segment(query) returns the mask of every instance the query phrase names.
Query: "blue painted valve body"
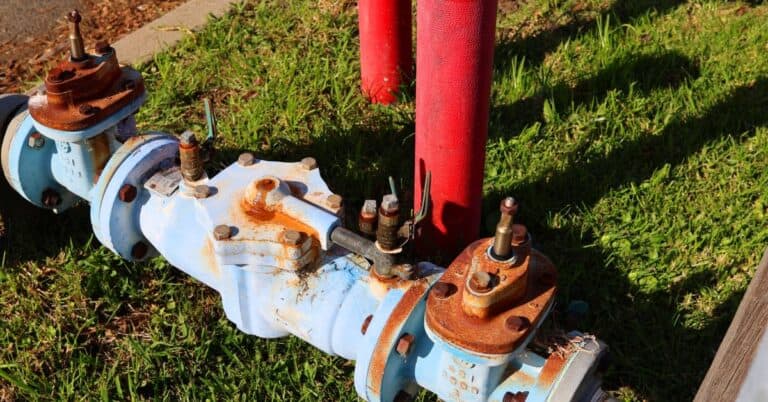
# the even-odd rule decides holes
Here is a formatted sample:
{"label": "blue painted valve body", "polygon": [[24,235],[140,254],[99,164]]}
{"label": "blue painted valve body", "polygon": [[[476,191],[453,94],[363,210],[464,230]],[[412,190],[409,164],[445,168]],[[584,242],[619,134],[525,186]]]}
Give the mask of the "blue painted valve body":
{"label": "blue painted valve body", "polygon": [[[449,401],[596,401],[605,399],[596,369],[607,348],[593,337],[572,333],[561,337],[561,348],[538,354],[529,346],[552,305],[549,299],[515,348],[499,353],[479,352],[431,327],[426,318],[429,298],[435,297],[434,285],[462,267],[444,269],[425,262],[417,265],[415,275],[406,279],[378,275],[367,259],[334,243],[332,234],[341,228],[341,208],[315,166],[299,163],[272,162],[245,157],[209,179],[205,174],[195,180],[185,180],[179,166],[180,146],[178,138],[160,133],[137,134],[132,116],[146,97],[142,96],[94,125],[75,132],[48,128],[28,114],[25,104],[44,101],[44,93],[34,97],[10,96],[0,97],[0,125],[2,170],[12,187],[31,203],[58,213],[80,201],[89,201],[93,230],[101,243],[128,260],[141,260],[157,255],[219,292],[226,316],[246,333],[265,338],[294,335],[327,353],[356,361],[355,388],[361,398],[371,401],[394,401],[416,394],[422,387]],[[449,310],[448,315],[466,313]],[[478,247],[487,248],[486,239]]]}

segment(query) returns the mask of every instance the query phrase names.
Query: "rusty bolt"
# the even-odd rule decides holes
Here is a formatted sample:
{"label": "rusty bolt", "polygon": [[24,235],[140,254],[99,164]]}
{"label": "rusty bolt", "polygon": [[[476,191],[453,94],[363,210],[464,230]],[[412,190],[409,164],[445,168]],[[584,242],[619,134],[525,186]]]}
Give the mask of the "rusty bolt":
{"label": "rusty bolt", "polygon": [[187,147],[191,147],[197,145],[198,141],[195,134],[190,130],[188,130],[183,132],[180,136],[180,144]]}
{"label": "rusty bolt", "polygon": [[255,156],[251,153],[246,152],[239,155],[237,162],[240,166],[246,167],[251,166],[255,163]]}
{"label": "rusty bolt", "polygon": [[142,241],[138,242],[133,246],[131,250],[131,255],[133,259],[139,260],[143,259],[147,254],[149,250],[148,245]]}
{"label": "rusty bolt", "polygon": [[120,189],[119,192],[119,198],[122,202],[129,203],[133,202],[137,196],[138,192],[136,187],[130,184],[125,183]]}
{"label": "rusty bolt", "polygon": [[230,239],[232,235],[232,231],[229,225],[219,225],[214,228],[214,238],[217,240],[226,240]]}
{"label": "rusty bolt", "polygon": [[394,194],[388,194],[383,197],[381,205],[381,209],[386,213],[396,213],[399,208],[399,201]]}
{"label": "rusty bolt", "polygon": [[341,208],[343,201],[343,199],[340,195],[336,194],[332,194],[327,197],[326,201],[329,207],[335,209]]}
{"label": "rusty bolt", "polygon": [[100,108],[99,107],[88,104],[83,104],[78,109],[81,114],[88,115],[93,115],[99,112]]}
{"label": "rusty bolt", "polygon": [[482,271],[472,273],[472,277],[470,279],[470,284],[473,290],[480,292],[486,292],[490,290],[492,286],[492,277],[489,273]]}
{"label": "rusty bolt", "polygon": [[312,157],[306,157],[301,160],[301,164],[304,169],[308,170],[312,170],[317,168],[318,166],[317,161]]}
{"label": "rusty bolt", "polygon": [[288,230],[283,233],[283,240],[286,244],[290,245],[294,245],[294,246],[299,244],[301,240],[301,235],[302,234],[297,231],[293,230]]}
{"label": "rusty bolt", "polygon": [[193,192],[193,196],[198,199],[203,199],[208,198],[211,194],[211,189],[209,186],[205,185],[198,185],[194,187]]}
{"label": "rusty bolt", "polygon": [[403,357],[407,357],[410,352],[415,341],[415,337],[411,334],[407,333],[400,337],[398,341],[396,348],[397,353]]}
{"label": "rusty bolt", "polygon": [[361,332],[364,336],[366,334],[369,326],[373,318],[373,315],[368,315],[363,322],[362,326],[361,327]]}
{"label": "rusty bolt", "polygon": [[103,41],[98,41],[95,45],[95,49],[96,53],[100,54],[104,54],[110,52],[112,49],[108,41],[101,40]]}
{"label": "rusty bolt", "polygon": [[438,299],[446,299],[448,298],[457,292],[457,287],[453,284],[445,282],[437,282],[433,287],[430,293]]}
{"label": "rusty bolt", "polygon": [[28,146],[31,148],[36,149],[40,149],[44,146],[45,142],[45,138],[39,133],[35,132],[28,137]]}
{"label": "rusty bolt", "polygon": [[62,200],[60,194],[55,190],[49,188],[44,190],[42,194],[42,204],[46,207],[53,208],[61,204]]}
{"label": "rusty bolt", "polygon": [[528,318],[520,316],[509,316],[505,321],[505,325],[508,330],[515,332],[520,332],[525,330],[530,327],[530,322]]}
{"label": "rusty bolt", "polygon": [[523,392],[524,391],[519,391],[514,393],[512,392],[506,392],[503,398],[503,402],[525,402],[527,399],[529,393],[527,391]]}

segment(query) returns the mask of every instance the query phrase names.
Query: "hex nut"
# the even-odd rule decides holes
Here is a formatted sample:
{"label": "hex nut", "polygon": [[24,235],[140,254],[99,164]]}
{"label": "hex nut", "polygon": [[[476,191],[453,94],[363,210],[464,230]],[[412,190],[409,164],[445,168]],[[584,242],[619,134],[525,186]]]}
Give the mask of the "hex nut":
{"label": "hex nut", "polygon": [[232,230],[229,225],[219,225],[214,228],[214,238],[221,241],[230,239],[232,235]]}
{"label": "hex nut", "polygon": [[211,194],[211,189],[209,186],[205,185],[198,185],[194,187],[193,192],[193,196],[198,199],[203,199],[208,198]]}
{"label": "hex nut", "polygon": [[308,170],[312,170],[318,168],[318,164],[314,157],[306,157],[301,160],[301,164],[304,169]]}
{"label": "hex nut", "polygon": [[343,197],[337,194],[332,194],[327,197],[326,202],[327,202],[329,207],[335,209],[341,208],[343,201]]}
{"label": "hex nut", "polygon": [[396,213],[399,209],[399,201],[396,195],[392,194],[388,194],[382,198],[381,209],[386,213]]}
{"label": "hex nut", "polygon": [[396,348],[397,353],[403,357],[407,357],[411,350],[415,341],[414,335],[407,333],[400,337],[398,341]]}
{"label": "hex nut", "polygon": [[254,165],[255,161],[255,156],[251,153],[247,152],[239,155],[237,163],[241,166],[246,167]]}
{"label": "hex nut", "polygon": [[129,203],[133,202],[136,198],[138,194],[137,188],[131,184],[125,183],[120,189],[118,195],[119,198],[122,202]]}
{"label": "hex nut", "polygon": [[470,283],[472,290],[482,292],[487,292],[492,286],[492,277],[489,273],[482,271],[477,272],[473,273],[470,279]]}
{"label": "hex nut", "polygon": [[198,144],[198,141],[196,136],[194,132],[190,130],[188,130],[183,132],[180,136],[180,143],[181,145],[189,147],[194,146]]}
{"label": "hex nut", "polygon": [[45,137],[44,137],[39,133],[35,132],[28,137],[28,145],[30,148],[37,149],[41,149],[45,144]]}
{"label": "hex nut", "polygon": [[288,230],[283,233],[283,239],[286,244],[291,245],[299,245],[302,237],[301,233],[297,231],[293,230]]}

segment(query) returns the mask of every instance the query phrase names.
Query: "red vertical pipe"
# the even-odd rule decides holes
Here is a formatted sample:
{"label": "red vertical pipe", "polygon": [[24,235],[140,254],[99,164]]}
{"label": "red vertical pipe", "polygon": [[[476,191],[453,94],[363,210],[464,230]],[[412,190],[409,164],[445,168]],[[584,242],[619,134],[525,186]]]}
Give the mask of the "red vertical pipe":
{"label": "red vertical pipe", "polygon": [[400,87],[413,77],[412,32],[411,0],[358,0],[361,72],[361,85],[363,93],[374,103],[388,104],[395,101]]}
{"label": "red vertical pipe", "polygon": [[418,0],[417,20],[415,192],[416,203],[420,204],[422,187],[427,170],[432,172],[430,217],[423,224],[417,245],[420,254],[453,257],[479,236],[486,141],[488,126],[497,4],[497,0]]}

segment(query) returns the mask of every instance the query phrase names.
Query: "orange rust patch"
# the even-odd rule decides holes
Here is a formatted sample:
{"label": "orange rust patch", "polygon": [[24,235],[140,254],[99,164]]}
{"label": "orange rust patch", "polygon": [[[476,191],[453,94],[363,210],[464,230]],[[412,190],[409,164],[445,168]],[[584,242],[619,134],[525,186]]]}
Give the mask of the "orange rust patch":
{"label": "orange rust patch", "polygon": [[[484,239],[471,244],[448,268],[440,281],[455,285],[458,290],[453,296],[443,299],[431,296],[427,299],[426,322],[430,329],[447,341],[459,347],[479,353],[488,354],[503,354],[511,352],[518,348],[527,337],[531,330],[536,327],[553,301],[556,288],[553,282],[541,280],[542,277],[556,278],[556,272],[552,263],[543,255],[535,250],[531,250],[528,273],[522,278],[527,282],[524,293],[511,304],[504,305],[503,311],[494,311],[486,317],[476,317],[465,313],[463,306],[467,291],[465,289],[466,278],[470,271],[469,267],[476,252],[484,251],[490,244],[491,239]],[[521,332],[508,329],[504,322],[511,316],[525,317],[531,324]]]}
{"label": "orange rust patch", "polygon": [[209,267],[211,271],[215,273],[217,276],[220,274],[219,267],[215,257],[215,253],[213,245],[211,239],[206,239],[205,243],[201,252],[201,255],[204,266]]}
{"label": "orange rust patch", "polygon": [[423,297],[429,287],[429,283],[427,279],[422,279],[415,281],[411,281],[412,285],[406,292],[403,297],[396,306],[387,320],[381,333],[372,357],[368,371],[368,378],[373,380],[368,386],[375,395],[380,395],[382,382],[387,362],[394,346],[399,337],[401,328]]}
{"label": "orange rust patch", "polygon": [[102,133],[87,140],[88,145],[91,149],[91,156],[95,173],[93,179],[94,183],[98,181],[99,177],[111,156],[109,140],[106,134]]}
{"label": "orange rust patch", "polygon": [[553,353],[548,358],[541,370],[539,377],[539,383],[541,387],[546,387],[553,383],[562,370],[569,357],[557,353]]}
{"label": "orange rust patch", "polygon": [[276,184],[275,180],[267,178],[266,179],[262,179],[257,182],[257,189],[262,192],[263,196],[267,195],[265,193],[275,189],[276,188]]}

